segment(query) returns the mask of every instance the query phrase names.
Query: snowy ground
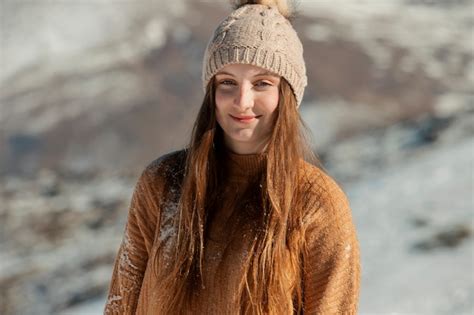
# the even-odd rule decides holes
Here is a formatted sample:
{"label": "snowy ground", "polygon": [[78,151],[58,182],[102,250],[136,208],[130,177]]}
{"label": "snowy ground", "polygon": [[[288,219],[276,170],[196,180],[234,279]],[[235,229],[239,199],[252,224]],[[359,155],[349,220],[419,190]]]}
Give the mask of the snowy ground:
{"label": "snowy ground", "polygon": [[[430,149],[402,165],[388,169],[375,177],[366,179],[346,189],[352,206],[361,245],[362,283],[360,306],[360,314],[473,314],[474,308],[473,252],[474,244],[472,236],[473,226],[473,181],[474,139],[466,139],[454,145]],[[441,241],[444,237],[435,235],[443,235],[447,238],[452,237],[453,247],[449,246],[450,241]]]}
{"label": "snowy ground", "polygon": [[94,300],[83,305],[78,306],[57,314],[58,315],[102,315],[105,303],[106,297],[105,295],[104,297]]}

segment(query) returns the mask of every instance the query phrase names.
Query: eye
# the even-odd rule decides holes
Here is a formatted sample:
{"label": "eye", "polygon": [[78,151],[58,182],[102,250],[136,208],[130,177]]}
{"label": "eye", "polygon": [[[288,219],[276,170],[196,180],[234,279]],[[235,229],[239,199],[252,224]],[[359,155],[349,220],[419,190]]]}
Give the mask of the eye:
{"label": "eye", "polygon": [[219,85],[234,85],[234,82],[231,80],[223,80],[219,82]]}
{"label": "eye", "polygon": [[272,84],[268,82],[264,81],[261,81],[257,82],[256,86],[261,87],[271,86]]}

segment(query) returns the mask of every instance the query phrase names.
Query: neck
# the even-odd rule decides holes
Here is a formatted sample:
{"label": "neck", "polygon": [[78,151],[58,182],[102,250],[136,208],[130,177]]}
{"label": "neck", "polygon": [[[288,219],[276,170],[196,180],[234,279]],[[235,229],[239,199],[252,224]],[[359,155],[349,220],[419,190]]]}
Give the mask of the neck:
{"label": "neck", "polygon": [[227,150],[228,150],[233,153],[243,155],[264,153],[266,150],[268,146],[269,142],[269,138],[267,138],[261,141],[256,143],[254,142],[250,143],[246,142],[241,142],[235,141],[227,137],[226,136],[224,140]]}

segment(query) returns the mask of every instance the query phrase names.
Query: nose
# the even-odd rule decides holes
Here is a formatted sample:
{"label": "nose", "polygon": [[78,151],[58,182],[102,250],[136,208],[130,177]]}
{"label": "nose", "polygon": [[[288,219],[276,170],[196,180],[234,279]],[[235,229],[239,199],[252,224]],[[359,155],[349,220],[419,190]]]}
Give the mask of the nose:
{"label": "nose", "polygon": [[239,89],[237,97],[235,99],[234,104],[238,107],[239,107],[241,112],[245,112],[248,108],[252,108],[254,105],[254,96],[250,86],[243,84],[242,84]]}

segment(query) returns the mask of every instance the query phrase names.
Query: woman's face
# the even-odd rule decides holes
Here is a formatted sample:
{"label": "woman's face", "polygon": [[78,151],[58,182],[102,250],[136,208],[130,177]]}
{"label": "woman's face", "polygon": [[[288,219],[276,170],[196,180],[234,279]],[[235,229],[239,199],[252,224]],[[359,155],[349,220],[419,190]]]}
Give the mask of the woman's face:
{"label": "woman's face", "polygon": [[277,75],[257,66],[241,64],[232,64],[224,67],[216,74],[216,87],[215,91],[216,117],[219,124],[224,132],[224,140],[227,147],[232,151],[239,154],[249,154],[261,152],[265,149],[273,130],[279,98],[279,91],[280,77]]}

